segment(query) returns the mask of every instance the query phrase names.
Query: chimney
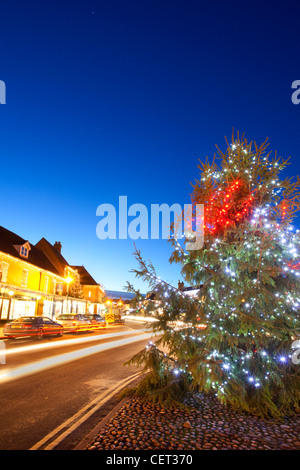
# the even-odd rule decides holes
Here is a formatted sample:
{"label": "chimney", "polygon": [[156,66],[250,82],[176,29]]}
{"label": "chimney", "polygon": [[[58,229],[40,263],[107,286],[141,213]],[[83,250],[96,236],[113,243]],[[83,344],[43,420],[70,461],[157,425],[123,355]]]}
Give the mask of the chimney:
{"label": "chimney", "polygon": [[61,251],[62,247],[61,242],[55,242],[54,245],[53,245],[56,250],[60,253],[61,253]]}
{"label": "chimney", "polygon": [[179,291],[183,291],[184,287],[184,282],[178,281],[178,289]]}

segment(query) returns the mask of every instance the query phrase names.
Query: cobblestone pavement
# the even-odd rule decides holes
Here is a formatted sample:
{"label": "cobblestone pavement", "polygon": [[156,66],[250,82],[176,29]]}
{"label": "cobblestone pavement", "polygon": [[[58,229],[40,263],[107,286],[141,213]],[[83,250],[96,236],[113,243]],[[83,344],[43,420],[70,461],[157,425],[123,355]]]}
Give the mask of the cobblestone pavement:
{"label": "cobblestone pavement", "polygon": [[87,446],[85,450],[210,450],[300,450],[300,415],[282,420],[266,420],[233,410],[231,407],[222,405],[215,398],[198,394],[185,400],[190,409],[164,408],[159,405],[143,401],[136,397],[131,397],[120,409],[111,420],[100,429],[98,433]]}

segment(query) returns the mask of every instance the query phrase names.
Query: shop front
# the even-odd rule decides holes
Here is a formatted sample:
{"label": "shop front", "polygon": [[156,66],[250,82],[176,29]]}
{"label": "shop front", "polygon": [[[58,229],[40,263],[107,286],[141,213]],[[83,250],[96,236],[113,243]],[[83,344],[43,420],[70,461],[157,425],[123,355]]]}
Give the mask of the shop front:
{"label": "shop front", "polygon": [[47,294],[37,291],[31,291],[24,289],[17,289],[12,286],[0,287],[0,322],[11,321],[23,316],[45,316],[55,320],[60,314],[71,313],[85,314],[87,311],[87,304],[85,300],[81,300],[70,297],[66,297],[59,295]]}
{"label": "shop front", "polygon": [[53,319],[61,313],[62,313],[63,304],[63,300],[59,297],[48,294],[45,295],[38,291],[32,291],[24,289],[17,289],[12,286],[0,287],[0,322],[11,321],[23,316],[38,316],[42,315]]}
{"label": "shop front", "polygon": [[33,298],[26,296],[16,296],[16,297],[4,295],[0,297],[0,320],[2,321],[13,320],[18,318],[22,316],[34,316],[36,313],[36,306],[37,302],[35,298]]}
{"label": "shop front", "polygon": [[87,308],[86,309],[88,314],[96,314],[104,317],[105,315],[106,308],[105,304],[100,303],[98,302],[92,303],[88,302],[87,304]]}

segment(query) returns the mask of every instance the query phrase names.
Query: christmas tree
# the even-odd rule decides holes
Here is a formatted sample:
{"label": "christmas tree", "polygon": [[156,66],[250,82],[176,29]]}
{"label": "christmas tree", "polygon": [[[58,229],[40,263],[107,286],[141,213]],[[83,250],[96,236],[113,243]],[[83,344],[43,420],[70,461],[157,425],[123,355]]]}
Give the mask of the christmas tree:
{"label": "christmas tree", "polygon": [[80,280],[80,274],[76,271],[74,278],[70,286],[70,296],[78,299],[82,299],[84,296],[83,290],[82,287]]}
{"label": "christmas tree", "polygon": [[[198,204],[204,204],[204,244],[201,249],[188,251],[180,240],[171,239],[174,249],[170,262],[180,263],[184,280],[191,286],[199,286],[196,298],[158,278],[153,265],[144,261],[139,251],[135,253],[139,266],[135,271],[136,276],[148,282],[153,295],[144,308],[156,318],[152,329],[159,334],[158,340],[137,354],[130,362],[144,366],[148,373],[135,392],[166,404],[181,400],[188,389],[213,394],[222,402],[262,417],[280,417],[299,411],[300,385],[300,366],[292,362],[292,343],[299,327],[300,233],[292,224],[300,203],[300,179],[279,178],[289,162],[268,151],[267,141],[259,145],[239,135],[233,137],[224,152],[219,149],[211,162],[199,163],[200,177],[193,186],[192,202],[194,208]],[[129,290],[135,291],[130,284]]]}

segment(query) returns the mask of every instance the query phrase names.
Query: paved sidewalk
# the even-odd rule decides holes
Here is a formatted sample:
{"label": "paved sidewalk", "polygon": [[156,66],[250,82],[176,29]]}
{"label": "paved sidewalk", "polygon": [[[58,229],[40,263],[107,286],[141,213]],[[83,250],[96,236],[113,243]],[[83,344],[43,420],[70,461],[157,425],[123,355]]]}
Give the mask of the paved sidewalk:
{"label": "paved sidewalk", "polygon": [[109,415],[99,423],[89,435],[85,437],[75,450],[112,450],[116,451],[129,450],[227,450],[300,450],[299,430],[300,426],[300,415],[284,419],[283,421],[272,419],[266,420],[237,411],[229,406],[221,405],[215,397],[199,394],[195,394],[186,400],[189,409],[175,408],[165,408],[159,405],[143,401],[135,396],[121,401]]}

